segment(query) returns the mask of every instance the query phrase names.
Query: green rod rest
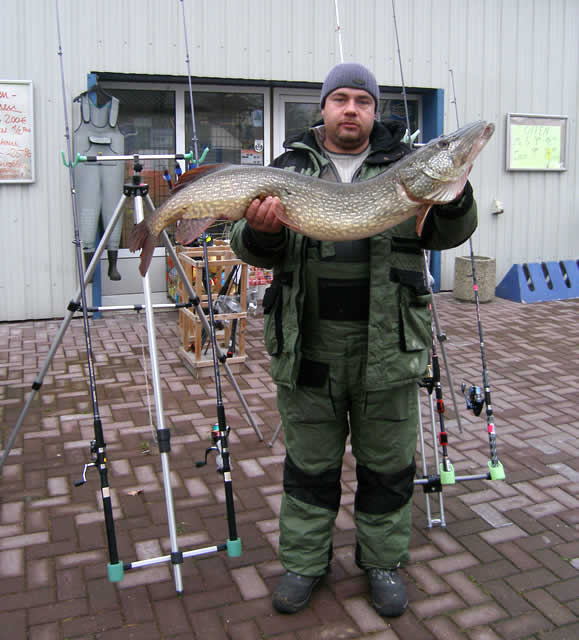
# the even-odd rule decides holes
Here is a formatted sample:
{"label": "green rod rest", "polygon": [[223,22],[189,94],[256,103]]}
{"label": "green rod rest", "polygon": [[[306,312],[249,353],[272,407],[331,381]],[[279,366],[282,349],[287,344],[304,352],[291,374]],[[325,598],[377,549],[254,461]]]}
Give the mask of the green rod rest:
{"label": "green rod rest", "polygon": [[241,538],[237,538],[236,540],[232,540],[228,539],[226,544],[228,556],[231,557],[237,557],[241,556],[242,550]]}
{"label": "green rod rest", "polygon": [[493,465],[489,459],[488,465],[490,474],[490,480],[505,480],[506,478],[505,472],[502,463],[497,461],[497,465]]}
{"label": "green rod rest", "polygon": [[[199,159],[198,165],[193,161],[193,166],[197,166],[201,164],[204,160],[206,156],[209,151],[209,147],[205,147]],[[187,159],[193,159],[193,152],[190,152],[184,156]]]}
{"label": "green rod rest", "polygon": [[80,162],[85,162],[87,158],[86,156],[81,156],[81,154],[77,152],[76,156],[72,162],[70,163],[66,161],[66,159],[64,151],[61,151],[62,161],[65,167],[70,168],[70,167],[74,167]]}

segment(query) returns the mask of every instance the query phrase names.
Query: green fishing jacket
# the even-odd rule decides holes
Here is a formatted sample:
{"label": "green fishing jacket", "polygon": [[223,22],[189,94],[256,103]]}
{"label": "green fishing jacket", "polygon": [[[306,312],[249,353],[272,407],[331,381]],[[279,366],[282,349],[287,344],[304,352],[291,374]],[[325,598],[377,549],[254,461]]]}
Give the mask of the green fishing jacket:
{"label": "green fishing jacket", "polygon": [[[430,295],[424,281],[424,249],[442,250],[460,245],[475,231],[478,211],[468,182],[463,197],[449,204],[433,207],[429,213],[421,237],[416,234],[414,218],[370,238],[370,296],[367,365],[365,387],[367,391],[385,390],[423,379],[425,374],[432,339],[431,318],[429,307]],[[279,234],[267,234],[254,231],[243,218],[232,227],[231,246],[240,259],[257,267],[273,270],[275,280],[264,296],[264,336],[266,349],[271,357],[270,370],[275,383],[294,389],[301,361],[300,329],[304,303],[304,267],[308,239],[304,236],[284,227]],[[375,123],[370,139],[371,151],[352,181],[369,179],[379,174],[411,150],[401,142],[405,129],[397,122]],[[273,166],[327,179],[338,180],[318,143],[319,136],[312,128],[303,134],[288,140],[283,145],[289,150],[272,162]],[[333,242],[320,242],[321,257],[334,256]]]}

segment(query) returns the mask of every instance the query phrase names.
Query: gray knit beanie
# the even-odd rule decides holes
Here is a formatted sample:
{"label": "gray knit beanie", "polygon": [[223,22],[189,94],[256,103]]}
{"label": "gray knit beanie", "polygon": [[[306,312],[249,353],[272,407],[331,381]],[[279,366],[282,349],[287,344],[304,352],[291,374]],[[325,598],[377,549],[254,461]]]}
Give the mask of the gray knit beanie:
{"label": "gray knit beanie", "polygon": [[365,67],[356,63],[342,63],[333,67],[328,74],[323,84],[321,92],[320,103],[322,109],[325,103],[326,97],[335,90],[342,87],[364,90],[370,94],[374,99],[375,103],[375,110],[377,110],[379,102],[379,88],[375,77],[373,73]]}

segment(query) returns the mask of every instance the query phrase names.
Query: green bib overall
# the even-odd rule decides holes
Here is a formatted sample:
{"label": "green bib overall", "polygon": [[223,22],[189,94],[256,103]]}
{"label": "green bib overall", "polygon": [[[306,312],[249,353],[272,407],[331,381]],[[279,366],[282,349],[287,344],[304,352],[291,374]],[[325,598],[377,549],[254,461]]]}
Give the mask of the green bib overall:
{"label": "green bib overall", "polygon": [[278,385],[278,406],[282,417],[287,455],[284,477],[284,490],[280,518],[280,557],[285,569],[303,575],[317,576],[325,573],[331,556],[333,526],[340,505],[342,460],[348,435],[356,461],[357,487],[354,509],[357,543],[357,560],[361,567],[393,568],[407,563],[411,521],[411,497],[413,485],[417,421],[417,390],[415,382],[390,391],[366,391],[365,379],[368,345],[369,260],[367,249],[363,242],[355,244],[352,256],[337,244],[338,255],[334,255],[331,243],[310,243],[305,270],[306,294],[302,327],[302,362],[295,391]]}

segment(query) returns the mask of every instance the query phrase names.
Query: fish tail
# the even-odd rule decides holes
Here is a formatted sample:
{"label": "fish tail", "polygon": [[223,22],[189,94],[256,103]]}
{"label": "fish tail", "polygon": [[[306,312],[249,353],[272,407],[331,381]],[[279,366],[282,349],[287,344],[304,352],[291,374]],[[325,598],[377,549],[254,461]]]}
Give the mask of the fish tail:
{"label": "fish tail", "polygon": [[145,221],[143,220],[133,228],[128,241],[130,251],[134,252],[140,249],[141,251],[139,270],[143,278],[147,272],[152,260],[153,254],[157,243],[156,238],[151,235]]}

